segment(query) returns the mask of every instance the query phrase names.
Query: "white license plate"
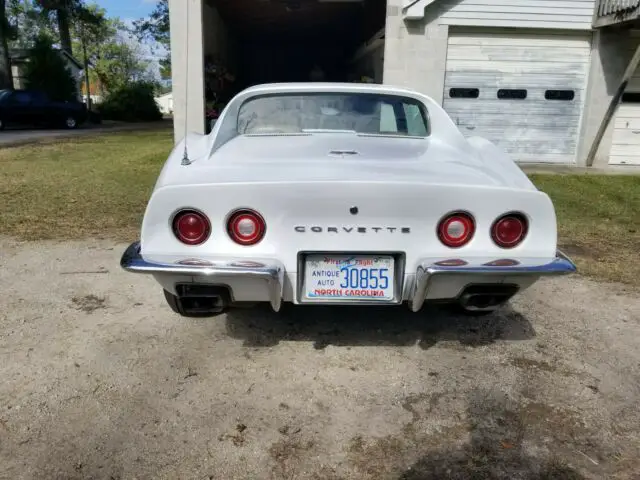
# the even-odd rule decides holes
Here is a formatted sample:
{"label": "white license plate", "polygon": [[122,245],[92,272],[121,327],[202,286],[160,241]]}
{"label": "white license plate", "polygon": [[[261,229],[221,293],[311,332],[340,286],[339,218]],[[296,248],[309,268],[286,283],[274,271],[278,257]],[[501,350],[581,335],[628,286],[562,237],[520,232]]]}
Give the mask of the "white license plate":
{"label": "white license plate", "polygon": [[394,257],[387,255],[308,255],[305,261],[305,268],[304,297],[308,300],[337,300],[342,301],[349,300],[358,301],[362,300],[375,301],[390,301],[394,299],[395,290],[394,267]]}

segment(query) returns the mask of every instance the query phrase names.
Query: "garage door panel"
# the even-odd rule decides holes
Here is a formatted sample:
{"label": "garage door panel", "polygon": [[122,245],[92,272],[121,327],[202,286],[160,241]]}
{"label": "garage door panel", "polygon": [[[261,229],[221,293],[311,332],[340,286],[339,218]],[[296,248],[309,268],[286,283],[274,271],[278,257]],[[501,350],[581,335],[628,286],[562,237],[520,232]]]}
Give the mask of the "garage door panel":
{"label": "garage door panel", "polygon": [[493,61],[471,60],[460,60],[452,59],[451,62],[447,61],[447,72],[463,71],[476,73],[493,72],[508,72],[511,74],[523,74],[521,73],[544,75],[549,73],[580,74],[584,71],[589,62],[570,62],[558,60],[556,61],[546,61],[530,62],[525,60],[519,61]]}
{"label": "garage door panel", "polygon": [[640,129],[635,130],[631,129],[615,129],[613,136],[613,145],[631,145],[640,148]]}
{"label": "garage door panel", "polygon": [[622,118],[617,117],[615,118],[614,127],[616,129],[625,129],[640,130],[640,116],[637,118],[626,117]]}
{"label": "garage door panel", "polygon": [[517,153],[523,149],[530,155],[545,155],[546,153],[564,155],[570,155],[576,147],[576,141],[570,142],[565,139],[557,139],[553,140],[547,139],[532,140],[514,139],[513,140],[505,138],[494,141],[498,146],[509,153]]}
{"label": "garage door panel", "polygon": [[632,156],[636,155],[637,156],[639,152],[639,146],[636,144],[628,144],[614,143],[611,148],[610,154],[613,155]]}
{"label": "garage door panel", "polygon": [[528,46],[524,53],[522,46],[517,47],[511,46],[507,47],[501,46],[477,46],[465,45],[457,48],[447,56],[448,60],[475,60],[479,59],[488,60],[497,60],[505,62],[511,61],[519,62],[523,60],[523,52],[524,58],[528,61],[551,62],[556,62],[561,63],[570,58],[577,63],[588,63],[588,58],[584,59],[579,55],[580,49],[561,47],[555,47],[552,58],[549,53],[549,47],[535,46]]}
{"label": "garage door panel", "polygon": [[446,89],[458,87],[477,87],[482,84],[484,88],[514,87],[514,85],[525,84],[551,89],[564,88],[582,88],[581,81],[577,80],[574,75],[568,74],[531,75],[523,74],[497,74],[493,72],[477,72],[472,78],[466,73],[448,72],[445,84]]}
{"label": "garage door panel", "polygon": [[[452,30],[450,34],[445,77],[444,107],[465,136],[480,135],[492,141],[512,155],[515,160],[520,161],[574,163],[584,101],[584,94],[590,59],[590,34],[569,35],[558,32],[520,32],[499,30],[482,32],[475,31]],[[526,90],[526,98],[498,98],[498,89]],[[549,90],[562,91],[563,99],[547,99],[544,94]],[[457,88],[478,89],[477,98],[461,90],[450,91]]]}
{"label": "garage door panel", "polygon": [[[609,164],[614,165],[640,165],[640,103],[626,101],[623,95],[623,102],[618,107],[613,122],[614,128],[611,147],[609,154]],[[625,93],[637,91],[637,86],[630,83],[626,88]],[[634,74],[634,78],[640,77],[640,67]]]}
{"label": "garage door panel", "polygon": [[494,138],[517,138],[518,141],[524,141],[533,140],[537,141],[558,140],[567,141],[567,132],[574,136],[579,132],[575,131],[557,131],[560,129],[532,129],[530,125],[511,125],[506,130],[503,126],[493,125],[479,125],[474,127],[459,126],[470,132],[476,129],[482,132],[483,135],[488,135]]}
{"label": "garage door panel", "polygon": [[[486,105],[490,107],[503,108],[504,106],[513,107],[522,106],[528,110],[534,107],[547,109],[565,109],[568,113],[575,110],[576,100],[581,101],[582,97],[581,93],[575,88],[549,89],[552,90],[569,90],[573,91],[574,98],[570,101],[554,100],[546,100],[545,95],[546,89],[533,89],[517,86],[506,86],[488,87],[486,86],[481,89],[478,87],[462,87],[465,88],[479,88],[479,94],[477,98],[447,98],[448,105],[463,107],[474,108],[479,104]],[[506,89],[526,90],[526,99],[502,99],[498,98],[498,90],[503,90]],[[449,87],[446,92],[446,96],[450,97],[451,93]],[[459,87],[450,87],[453,88],[461,88]]]}
{"label": "garage door panel", "polygon": [[478,45],[483,46],[514,46],[525,47],[538,46],[552,49],[559,48],[567,48],[569,44],[573,48],[585,50],[590,50],[590,44],[588,39],[581,35],[569,35],[560,32],[554,33],[521,33],[515,34],[511,32],[507,33],[468,33],[461,31],[456,31],[449,39],[448,43],[450,46],[467,45],[474,46]]}
{"label": "garage door panel", "polygon": [[[548,114],[533,114],[527,112],[517,115],[510,115],[509,128],[535,127],[535,130],[544,132],[553,131],[557,131],[557,126],[549,121]],[[500,113],[494,114],[483,114],[480,119],[476,119],[476,125],[480,125],[483,127],[495,127],[504,130],[505,126],[504,115]],[[576,121],[568,126],[564,126],[564,123],[560,123],[563,127],[563,131],[573,131],[577,132],[579,128]],[[454,116],[450,112],[450,116],[455,120]]]}
{"label": "garage door panel", "polygon": [[611,155],[610,157],[609,164],[614,165],[640,165],[640,157],[637,155],[626,156],[620,155]]}
{"label": "garage door panel", "polygon": [[[512,102],[494,103],[491,100],[486,107],[484,101],[470,106],[455,105],[445,110],[451,115],[455,114],[460,115],[467,115],[477,121],[481,121],[481,115],[486,114],[494,115],[503,114],[503,122],[505,122],[507,117],[510,119],[509,110],[522,108],[529,114],[540,116],[547,116],[556,115],[562,118],[548,118],[549,125],[560,126],[571,123],[575,120],[579,121],[580,114],[575,108],[571,109],[565,106],[549,105],[536,105],[530,106]],[[572,117],[571,119],[565,117]]]}

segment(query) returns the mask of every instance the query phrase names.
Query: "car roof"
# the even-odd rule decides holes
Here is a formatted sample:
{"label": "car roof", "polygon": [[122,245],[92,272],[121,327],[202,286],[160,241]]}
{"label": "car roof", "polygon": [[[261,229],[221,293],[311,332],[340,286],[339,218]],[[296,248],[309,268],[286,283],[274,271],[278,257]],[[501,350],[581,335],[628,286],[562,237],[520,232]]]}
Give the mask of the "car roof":
{"label": "car roof", "polygon": [[284,82],[280,83],[268,83],[256,85],[247,88],[242,92],[248,94],[265,93],[308,92],[329,92],[380,93],[398,95],[406,94],[411,96],[420,95],[420,93],[414,90],[394,85],[386,84],[356,83],[346,82]]}

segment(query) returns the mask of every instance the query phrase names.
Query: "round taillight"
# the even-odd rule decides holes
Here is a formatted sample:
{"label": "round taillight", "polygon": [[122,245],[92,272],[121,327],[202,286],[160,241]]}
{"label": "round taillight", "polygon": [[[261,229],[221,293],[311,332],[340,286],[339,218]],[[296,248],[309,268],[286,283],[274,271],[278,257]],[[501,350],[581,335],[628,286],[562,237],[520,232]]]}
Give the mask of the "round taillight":
{"label": "round taillight", "polygon": [[526,235],[527,234],[528,226],[526,218],[520,214],[507,214],[497,219],[492,226],[491,233],[492,239],[496,245],[502,248],[513,248],[522,242]]}
{"label": "round taillight", "polygon": [[227,227],[228,233],[233,241],[241,245],[254,245],[261,241],[264,236],[266,229],[266,225],[264,220],[260,214],[252,210],[240,210],[233,213],[228,220]]}
{"label": "round taillight", "polygon": [[198,245],[206,241],[210,233],[210,225],[209,221],[205,215],[199,212],[192,210],[182,210],[175,215],[173,221],[173,232],[177,239],[183,243],[189,245]]}
{"label": "round taillight", "polygon": [[462,212],[458,212],[449,215],[440,221],[438,228],[438,236],[441,242],[445,245],[452,248],[458,248],[463,246],[471,240],[475,231],[475,223],[473,217],[469,214]]}

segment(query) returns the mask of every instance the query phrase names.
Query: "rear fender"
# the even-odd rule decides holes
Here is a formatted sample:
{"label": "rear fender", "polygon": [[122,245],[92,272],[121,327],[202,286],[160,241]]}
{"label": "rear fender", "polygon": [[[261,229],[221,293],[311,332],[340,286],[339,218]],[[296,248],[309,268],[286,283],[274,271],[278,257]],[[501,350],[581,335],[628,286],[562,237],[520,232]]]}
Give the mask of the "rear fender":
{"label": "rear fender", "polygon": [[485,138],[476,136],[466,138],[468,143],[479,156],[482,160],[485,167],[491,170],[496,176],[504,179],[511,187],[533,190],[537,189],[521,168],[513,161],[509,155],[493,143]]}

